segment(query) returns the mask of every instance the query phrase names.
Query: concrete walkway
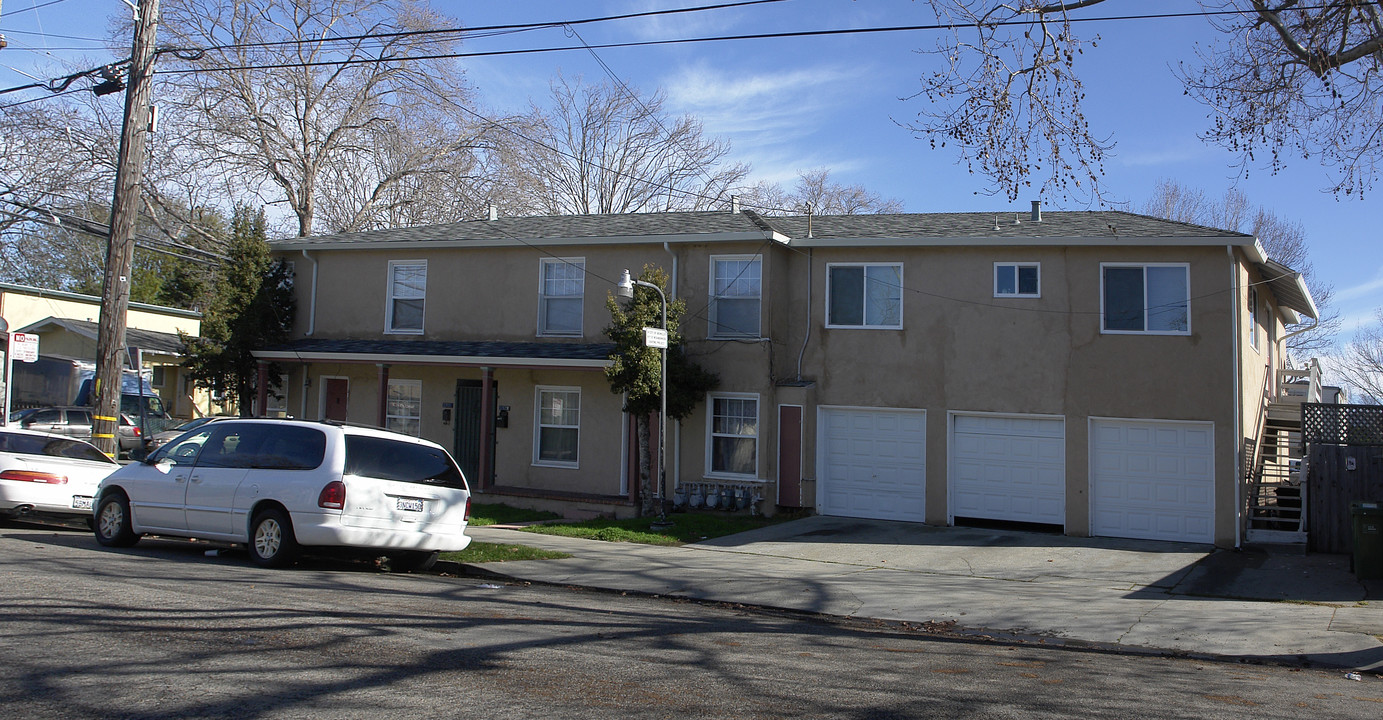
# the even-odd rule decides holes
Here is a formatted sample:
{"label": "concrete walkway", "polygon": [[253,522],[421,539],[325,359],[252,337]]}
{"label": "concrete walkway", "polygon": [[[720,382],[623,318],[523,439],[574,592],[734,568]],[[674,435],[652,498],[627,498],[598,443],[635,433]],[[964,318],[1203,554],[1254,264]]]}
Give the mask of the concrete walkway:
{"label": "concrete walkway", "polygon": [[847,617],[901,621],[931,627],[1037,637],[1051,643],[1097,645],[1358,669],[1383,673],[1383,581],[1358,581],[1349,573],[1348,556],[1219,550],[1203,545],[1088,538],[825,517],[812,517],[676,548],[564,538],[495,527],[467,529],[478,542],[517,544],[570,553],[568,559],[495,563],[473,566],[486,573],[519,580],[744,604]]}

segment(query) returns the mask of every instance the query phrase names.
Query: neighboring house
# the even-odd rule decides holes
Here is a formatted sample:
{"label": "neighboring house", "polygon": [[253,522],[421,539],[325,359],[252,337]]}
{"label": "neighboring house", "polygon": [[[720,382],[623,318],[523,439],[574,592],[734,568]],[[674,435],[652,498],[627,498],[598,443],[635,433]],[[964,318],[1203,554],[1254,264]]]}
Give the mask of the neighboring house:
{"label": "neighboring house", "polygon": [[1035,203],[1031,213],[967,213],[766,218],[748,211],[511,218],[274,242],[275,252],[297,264],[295,341],[255,354],[288,370],[288,413],[384,425],[420,435],[452,447],[475,487],[506,502],[629,515],[636,509],[632,425],[602,374],[608,357],[606,300],[622,270],[655,265],[671,273],[670,295],[688,302],[683,327],[688,355],[720,376],[720,384],[685,422],[669,425],[669,486],[762,495],[764,511],[803,506],[824,514],[946,524],[968,519],[1042,524],[1073,534],[1239,544],[1244,526],[1246,473],[1264,422],[1259,408],[1277,393],[1284,326],[1317,312],[1300,276],[1268,259],[1253,236],[1118,212],[1041,212]]}
{"label": "neighboring house", "polygon": [[[175,308],[130,302],[127,317],[127,346],[140,348],[142,369],[152,370],[152,384],[173,416],[186,418],[221,412],[205,392],[194,387],[181,365],[185,351],[178,332],[196,336],[200,331],[201,313]],[[98,322],[101,301],[99,297],[5,283],[0,283],[0,313],[12,332],[34,333],[40,336],[39,349],[41,354],[94,360],[97,354]]]}

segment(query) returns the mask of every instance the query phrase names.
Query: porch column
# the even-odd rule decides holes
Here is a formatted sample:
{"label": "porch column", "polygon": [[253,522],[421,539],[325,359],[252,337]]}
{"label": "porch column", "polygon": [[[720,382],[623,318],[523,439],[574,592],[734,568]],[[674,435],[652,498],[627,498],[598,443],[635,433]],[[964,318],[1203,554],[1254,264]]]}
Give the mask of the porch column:
{"label": "porch column", "polygon": [[268,362],[264,361],[258,361],[257,366],[256,395],[252,411],[251,416],[256,417],[263,417],[267,406],[268,388]]}
{"label": "porch column", "polygon": [[386,425],[387,415],[389,370],[389,365],[381,363],[377,365],[378,371],[378,392],[377,415],[377,426],[383,429]]}
{"label": "porch column", "polygon": [[480,477],[476,479],[477,487],[483,491],[493,485],[494,472],[492,451],[494,442],[496,410],[494,406],[493,367],[485,366],[481,368],[482,378],[480,409],[480,443],[478,461],[478,473]]}

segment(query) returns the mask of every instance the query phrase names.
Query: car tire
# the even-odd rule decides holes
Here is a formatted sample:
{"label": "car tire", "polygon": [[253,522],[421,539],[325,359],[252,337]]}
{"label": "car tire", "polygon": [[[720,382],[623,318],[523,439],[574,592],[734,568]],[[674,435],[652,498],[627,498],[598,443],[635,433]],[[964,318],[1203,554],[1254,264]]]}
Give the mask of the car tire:
{"label": "car tire", "polygon": [[261,567],[277,568],[289,566],[295,561],[299,552],[299,547],[294,536],[290,518],[286,512],[277,508],[270,508],[257,514],[251,524],[249,541],[247,547],[251,560]]}
{"label": "car tire", "polygon": [[408,551],[389,555],[389,571],[394,572],[423,572],[432,568],[438,560],[439,551]]}
{"label": "car tire", "polygon": [[110,492],[102,495],[96,512],[93,531],[99,544],[108,547],[129,547],[138,542],[139,536],[132,529],[129,503],[127,497],[122,492]]}

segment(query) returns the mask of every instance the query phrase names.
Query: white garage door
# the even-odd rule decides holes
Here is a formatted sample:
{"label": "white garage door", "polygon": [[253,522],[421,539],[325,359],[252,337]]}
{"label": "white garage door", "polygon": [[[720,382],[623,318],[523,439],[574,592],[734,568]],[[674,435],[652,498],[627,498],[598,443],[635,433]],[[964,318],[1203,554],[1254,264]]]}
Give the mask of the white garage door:
{"label": "white garage door", "polygon": [[954,415],[950,447],[951,489],[951,516],[959,517],[1065,525],[1065,461],[1064,419],[1048,418],[978,415]]}
{"label": "white garage door", "polygon": [[1091,426],[1092,535],[1205,543],[1214,542],[1214,490],[1213,423],[1122,420],[1093,420]]}
{"label": "white garage door", "polygon": [[920,522],[924,520],[925,480],[925,411],[872,408],[822,408],[820,412],[818,499],[821,514],[827,515]]}

